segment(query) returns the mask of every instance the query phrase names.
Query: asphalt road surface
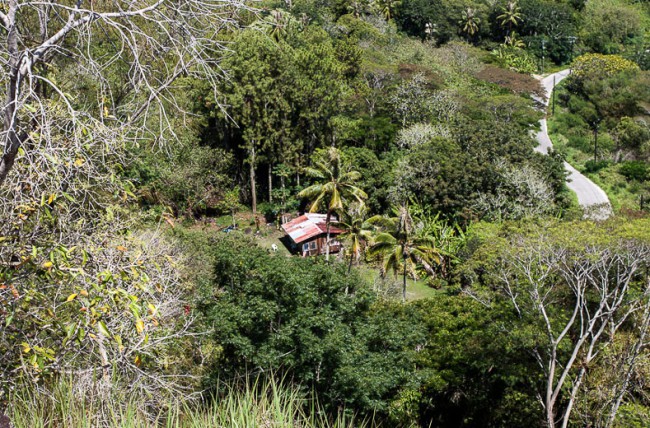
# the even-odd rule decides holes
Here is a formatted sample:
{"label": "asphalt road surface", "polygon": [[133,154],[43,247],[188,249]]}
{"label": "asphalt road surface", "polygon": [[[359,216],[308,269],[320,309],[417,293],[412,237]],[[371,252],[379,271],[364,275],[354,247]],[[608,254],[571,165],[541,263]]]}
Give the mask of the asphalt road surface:
{"label": "asphalt road surface", "polygon": [[[569,174],[567,178],[567,187],[571,190],[576,193],[580,206],[584,209],[585,217],[597,220],[601,220],[611,216],[612,212],[611,205],[605,192],[599,187],[569,164],[564,161],[564,165]],[[555,85],[570,74],[570,70],[566,69],[542,78],[538,77],[547,95],[547,100],[540,100],[547,106],[549,105],[551,90],[552,92],[555,77]],[[547,154],[549,149],[552,148],[552,143],[548,135],[546,119],[540,120],[541,129],[536,136],[539,145],[534,149],[541,153]]]}

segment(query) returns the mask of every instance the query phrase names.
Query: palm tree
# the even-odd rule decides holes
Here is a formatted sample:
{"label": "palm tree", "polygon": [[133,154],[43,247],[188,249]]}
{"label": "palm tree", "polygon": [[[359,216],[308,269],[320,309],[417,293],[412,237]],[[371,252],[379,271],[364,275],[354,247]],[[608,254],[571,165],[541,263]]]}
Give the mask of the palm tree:
{"label": "palm tree", "polygon": [[304,168],[305,174],[319,181],[299,192],[298,197],[309,199],[311,204],[309,212],[314,213],[323,208],[327,209],[326,222],[326,261],[329,261],[331,215],[335,213],[342,214],[346,203],[353,200],[362,205],[368,194],[353,184],[361,178],[360,172],[351,170],[350,165],[342,160],[341,152],[332,146],[331,148],[317,152],[313,159],[313,166]]}
{"label": "palm tree", "polygon": [[340,238],[349,243],[348,252],[350,259],[348,269],[349,274],[354,261],[358,263],[364,250],[365,245],[371,238],[371,232],[369,226],[365,220],[365,216],[367,212],[365,205],[357,205],[348,210],[348,217],[346,221],[339,223],[339,226],[346,231]]}
{"label": "palm tree", "polygon": [[403,279],[402,300],[406,301],[406,285],[407,275],[410,275],[413,279],[417,279],[417,268],[420,264],[426,271],[433,274],[432,263],[440,264],[440,253],[435,247],[433,239],[428,236],[418,235],[415,230],[411,216],[407,207],[403,206],[396,210],[397,217],[391,218],[380,217],[376,216],[368,221],[372,224],[377,224],[386,231],[381,232],[376,235],[369,250],[369,255],[379,255],[383,258],[382,271],[384,277],[391,269],[396,277],[401,271]]}
{"label": "palm tree", "polygon": [[394,17],[395,11],[401,4],[401,0],[375,0],[376,5],[386,20],[387,22]]}
{"label": "palm tree", "polygon": [[506,6],[501,8],[502,14],[497,17],[502,27],[508,27],[508,36],[512,35],[512,27],[518,25],[523,21],[523,17],[520,11],[520,9],[516,1],[512,0],[507,2]]}
{"label": "palm tree", "polygon": [[519,40],[518,35],[516,31],[512,31],[510,34],[505,37],[504,41],[504,45],[507,46],[520,49],[524,48],[525,46],[524,42],[520,39]]}
{"label": "palm tree", "polygon": [[286,37],[290,26],[296,23],[294,18],[289,14],[281,10],[272,10],[268,15],[253,24],[252,26],[261,29],[274,39],[277,42]]}
{"label": "palm tree", "polygon": [[362,15],[366,13],[368,9],[368,5],[367,0],[352,0],[347,7],[347,10],[352,13],[355,18],[359,18]]}
{"label": "palm tree", "polygon": [[470,7],[466,7],[468,8],[462,12],[462,17],[460,21],[460,25],[462,26],[462,31],[467,34],[469,39],[474,36],[479,30],[479,25],[481,21],[477,14],[477,10]]}
{"label": "palm tree", "polygon": [[457,257],[458,252],[465,246],[469,238],[460,226],[456,223],[451,224],[445,220],[440,218],[440,213],[433,214],[428,207],[423,207],[417,204],[414,204],[409,207],[412,216],[417,219],[417,224],[418,234],[430,237],[435,243],[439,258],[438,269],[442,278],[448,279],[449,267],[459,261]]}

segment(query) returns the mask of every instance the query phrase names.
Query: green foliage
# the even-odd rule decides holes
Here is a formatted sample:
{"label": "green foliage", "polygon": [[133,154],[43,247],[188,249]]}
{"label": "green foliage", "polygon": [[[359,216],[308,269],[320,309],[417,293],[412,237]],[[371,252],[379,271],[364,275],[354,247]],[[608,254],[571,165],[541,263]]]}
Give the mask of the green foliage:
{"label": "green foliage", "polygon": [[[404,198],[415,197],[424,204],[449,216],[467,215],[469,210],[475,208],[482,195],[493,193],[503,182],[503,175],[500,169],[505,165],[518,165],[521,169],[529,159],[528,167],[545,171],[540,177],[549,177],[544,179],[551,190],[550,198],[554,198],[562,191],[563,173],[558,173],[555,165],[561,165],[560,160],[555,158],[541,158],[535,162],[531,162],[534,156],[527,138],[522,136],[512,123],[504,123],[497,131],[491,123],[476,120],[472,122],[463,123],[458,129],[454,140],[437,138],[433,141],[410,150],[397,165],[395,185],[390,189],[397,201]],[[504,196],[508,203],[516,206],[516,200],[512,196]]]}
{"label": "green foliage", "polygon": [[496,17],[501,27],[508,28],[508,32],[512,35],[513,28],[518,26],[523,20],[523,16],[520,8],[516,0],[509,0],[504,7],[503,5],[500,9],[501,14]]}
{"label": "green foliage", "polygon": [[226,193],[222,189],[232,187],[234,158],[232,154],[224,150],[198,145],[195,141],[173,146],[170,153],[159,152],[153,153],[148,150],[138,150],[139,155],[127,171],[128,176],[138,184],[138,193],[143,204],[153,206],[157,205],[170,208],[176,216],[185,215],[192,217],[221,210]]}
{"label": "green foliage", "polygon": [[566,62],[572,57],[574,46],[570,38],[576,35],[576,15],[572,7],[564,2],[541,0],[520,0],[519,4],[523,18],[519,31],[529,51],[539,58],[544,57],[558,63]]}
{"label": "green foliage", "polygon": [[619,168],[619,172],[629,180],[633,180],[644,181],[650,179],[650,168],[646,162],[638,161],[629,161],[621,163]]}
{"label": "green foliage", "polygon": [[[523,419],[538,411],[534,397],[527,388],[530,365],[534,365],[522,348],[494,338],[503,337],[498,317],[510,315],[489,310],[467,296],[448,296],[441,294],[434,299],[408,304],[374,300],[355,272],[346,276],[344,263],[327,266],[317,260],[291,259],[270,256],[241,237],[226,236],[213,243],[217,288],[207,287],[201,308],[221,348],[220,358],[214,365],[213,379],[228,379],[247,370],[279,370],[304,388],[312,389],[318,394],[320,402],[332,409],[343,407],[375,416],[376,420],[388,419],[391,424],[408,426],[418,421],[425,427],[435,420],[441,426],[456,426],[463,419],[483,420],[489,412],[493,426]],[[462,401],[456,397],[464,390]]]}
{"label": "green foliage", "polygon": [[581,28],[580,37],[585,45],[595,52],[606,54],[612,54],[624,52],[626,47],[633,43],[635,39],[643,38],[644,34],[643,15],[638,7],[627,2],[615,0],[594,0],[587,2],[581,17],[583,21]]}
{"label": "green foliage", "polygon": [[156,428],[162,426],[169,428],[198,428],[227,426],[254,427],[272,424],[290,428],[341,428],[364,427],[370,425],[341,413],[329,418],[318,403],[296,388],[272,375],[250,377],[225,385],[223,395],[213,398],[209,404],[185,397],[168,397],[161,407],[147,409],[145,405],[148,397],[140,397],[128,392],[128,386],[119,384],[110,390],[97,390],[87,395],[81,395],[76,389],[77,383],[72,379],[61,379],[50,388],[34,391],[26,388],[15,391],[12,395],[12,405],[9,414],[15,428],[42,428],[52,426],[83,428],[101,427],[112,428]]}
{"label": "green foliage", "polygon": [[530,74],[534,73],[537,69],[537,65],[533,57],[524,50],[519,48],[508,46],[500,46],[497,50],[493,52],[497,57],[506,67],[519,73]]}
{"label": "green foliage", "polygon": [[[216,266],[215,284],[220,288],[216,295],[207,294],[201,306],[214,331],[215,339],[223,348],[220,360],[214,369],[214,377],[230,377],[249,369],[272,369],[290,373],[294,380],[305,387],[312,386],[319,392],[328,392],[341,358],[349,349],[348,339],[353,333],[353,326],[363,318],[373,299],[357,274],[348,275],[344,265],[327,266],[315,259],[287,259],[283,257],[272,257],[240,237],[219,239],[215,246]],[[344,400],[342,395],[335,402]]]}
{"label": "green foliage", "polygon": [[[71,147],[69,139],[62,134],[50,148],[32,162],[20,162],[4,187],[0,188],[1,197],[0,211],[4,221],[0,227],[0,323],[3,327],[0,337],[0,395],[20,381],[37,384],[61,372],[76,375],[80,378],[95,376],[109,383],[112,373],[119,372],[126,380],[147,369],[149,378],[134,385],[135,390],[151,390],[152,384],[174,388],[179,385],[165,381],[161,374],[171,373],[170,366],[182,371],[182,359],[174,350],[182,341],[191,319],[182,316],[187,284],[181,284],[181,254],[175,244],[159,234],[141,229],[142,217],[133,214],[126,203],[135,199],[134,185],[119,175],[125,147],[118,134],[95,122],[92,135],[86,127],[66,129],[66,121],[60,117],[61,132],[78,132],[85,143],[77,148]],[[29,186],[16,185],[27,176],[31,182]]]}
{"label": "green foliage", "polygon": [[[646,308],[648,304],[644,292],[647,282],[639,276],[648,264],[649,224],[647,220],[615,220],[598,226],[588,222],[559,223],[555,222],[507,224],[499,229],[491,228],[481,237],[482,245],[474,248],[473,255],[463,266],[462,282],[468,291],[480,301],[498,307],[500,302],[510,305],[520,321],[510,329],[512,339],[532,351],[544,369],[538,372],[539,391],[554,390],[554,400],[547,396],[545,407],[556,407],[558,414],[570,411],[573,398],[584,393],[578,380],[584,377],[583,365],[572,359],[571,355],[583,355],[584,364],[589,364],[589,376],[595,376],[599,369],[611,374],[611,361],[601,359],[600,350],[612,349],[619,338],[629,343],[619,348],[616,358],[625,359],[629,348],[638,342],[639,337],[635,335],[646,316],[629,318],[631,307]],[[591,326],[602,325],[609,321],[620,326],[627,325],[605,336],[595,335],[583,340],[585,332],[575,317],[588,312]],[[599,411],[588,413],[587,421],[600,421],[611,409],[611,399]],[[583,275],[591,286],[585,289],[574,287],[575,281]],[[551,364],[562,368],[560,372],[551,373],[547,369]],[[570,269],[564,270],[565,266],[581,266],[580,272]],[[621,386],[622,379],[618,371],[616,385]],[[606,311],[592,309],[607,306]]]}
{"label": "green foliage", "polygon": [[629,117],[623,117],[616,127],[613,131],[619,145],[625,148],[633,150],[639,150],[645,141],[650,141],[650,127],[646,120],[636,120]]}
{"label": "green foliage", "polygon": [[620,56],[616,55],[588,54],[584,54],[574,60],[572,67],[572,79],[582,82],[609,77],[625,72],[638,70],[638,65]]}
{"label": "green foliage", "polygon": [[352,169],[353,167],[338,149],[332,148],[317,151],[312,158],[313,166],[305,169],[306,174],[314,180],[318,182],[304,189],[299,193],[297,197],[309,199],[310,203],[309,211],[313,213],[323,209],[329,216],[334,213],[343,214],[345,205],[354,202],[362,204],[367,197],[366,193],[355,185],[361,178],[361,173]]}
{"label": "green foliage", "polygon": [[617,428],[640,428],[644,427],[650,417],[650,409],[646,406],[634,403],[625,403],[619,411],[619,415],[613,426]]}
{"label": "green foliage", "polygon": [[585,162],[585,166],[584,168],[585,172],[590,173],[595,173],[599,171],[604,168],[608,167],[612,163],[606,160],[600,160],[596,161],[592,160],[588,160],[590,161]]}
{"label": "green foliage", "polygon": [[416,228],[408,206],[404,205],[394,209],[394,217],[373,217],[367,221],[377,227],[378,233],[373,237],[372,244],[369,250],[369,255],[379,257],[382,264],[381,274],[386,276],[390,270],[396,275],[401,275],[403,279],[402,294],[402,300],[406,301],[406,282],[407,274],[417,281],[417,269],[420,265],[428,272],[433,274],[432,265],[441,263],[440,249],[435,248],[434,238],[423,228]]}
{"label": "green foliage", "polygon": [[438,1],[412,0],[403,0],[399,9],[399,14],[396,19],[401,29],[410,35],[419,37],[423,39],[427,36],[425,32],[427,23],[433,24],[433,31],[430,37],[439,43],[443,43],[449,40],[455,34],[455,23],[451,23],[445,18],[449,17],[449,9],[446,2]]}
{"label": "green foliage", "polygon": [[[557,97],[558,103],[561,107],[549,121],[549,128],[554,135],[554,143],[571,163],[591,174],[590,178],[597,181],[608,193],[615,205],[638,210],[639,197],[645,191],[637,180],[645,176],[643,162],[648,161],[644,148],[649,136],[646,116],[643,107],[649,96],[647,72],[640,71],[635,64],[616,56],[587,55],[581,60],[584,66],[579,75],[568,77],[566,86],[560,88]],[[634,162],[633,166],[626,166],[621,169],[615,164],[623,160]],[[599,160],[593,161],[596,136]],[[603,63],[611,62],[609,70]],[[633,183],[628,183],[633,177],[637,177]]]}
{"label": "green foliage", "polygon": [[290,26],[285,29],[286,33],[274,39],[252,28],[238,33],[232,47],[234,54],[225,59],[223,66],[229,70],[230,76],[219,89],[221,103],[229,106],[228,111],[212,110],[216,118],[214,125],[219,136],[238,154],[237,158],[241,166],[245,161],[251,171],[251,188],[257,185],[254,172],[260,163],[265,163],[271,170],[275,164],[280,163],[299,170],[303,151],[309,154],[322,143],[331,139],[333,134],[332,118],[339,112],[337,108],[348,88],[347,81],[355,76],[359,68],[359,52],[355,44],[346,39],[334,41],[321,28],[314,26]]}
{"label": "green foliage", "polygon": [[378,157],[371,149],[351,147],[343,150],[344,155],[354,167],[359,172],[363,178],[358,184],[361,189],[368,195],[368,199],[364,202],[371,212],[376,213],[381,213],[387,209],[389,205],[387,200],[389,188],[392,182],[392,163],[390,159],[383,158]]}
{"label": "green foliage", "polygon": [[[353,421],[317,416],[360,413],[388,426],[534,426],[543,414],[536,396],[544,380],[532,355],[544,345],[543,325],[533,316],[522,317],[497,292],[509,249],[524,254],[539,243],[531,236],[546,225],[538,218],[558,214],[567,206],[562,154],[534,155],[531,133],[540,117],[529,95],[542,93],[538,82],[529,75],[545,61],[566,62],[577,52],[620,53],[616,56],[580,55],[551,125],[566,149],[594,178],[635,197],[647,191],[650,144],[647,122],[648,74],[641,71],[647,64],[647,6],[626,1],[348,0],[267,2],[259,14],[247,13],[232,32],[204,42],[231,49],[201,65],[188,62],[181,78],[159,95],[163,104],[194,113],[173,115],[152,108],[132,144],[124,144],[132,129],[110,128],[117,117],[130,117],[133,87],[123,85],[123,75],[132,75],[125,61],[114,61],[101,81],[67,61],[47,65],[49,78],[70,81],[71,103],[102,119],[68,121],[58,95],[44,93],[42,108],[55,119],[47,145],[42,145],[42,129],[29,135],[29,143],[44,150],[20,159],[0,196],[0,378],[5,392],[19,379],[50,387],[55,401],[40,395],[15,395],[18,426],[39,426],[36,420],[98,427],[93,415],[107,415],[114,426],[151,426],[159,410],[159,423],[180,427],[218,425],[351,426]],[[269,201],[259,207],[270,219],[301,207],[295,193],[311,201],[310,209],[343,215],[350,202],[364,202],[370,214],[386,214],[392,203],[412,202],[413,222],[396,220],[374,239],[374,253],[384,253],[384,271],[413,276],[429,273],[432,298],[405,304],[379,299],[353,268],[369,239],[362,215],[346,220],[349,263],[330,263],[271,255],[237,232],[229,236],[176,227],[171,233],[183,241],[183,251],[176,241],[144,230],[147,219],[130,211],[137,203],[166,213],[155,220],[175,227],[169,213],[187,216],[236,213],[257,186],[268,188]],[[645,237],[648,229],[633,222],[599,231],[582,223],[551,226],[550,237],[579,254],[587,244],[609,251],[617,246],[608,236]],[[172,399],[193,393],[191,374],[201,374],[207,365],[211,373],[205,385],[218,395],[208,408],[185,407]],[[286,376],[287,382],[226,385],[216,381],[272,369]],[[639,406],[624,402],[620,424],[640,424],[647,410],[639,392]],[[119,58],[111,28],[101,43],[90,47],[95,58]],[[158,71],[173,68],[164,52],[144,51],[148,66]],[[559,293],[550,313],[558,323],[567,318],[567,293]],[[201,67],[224,70],[228,77],[203,81],[193,77]],[[63,372],[77,376],[69,391],[50,386]],[[526,222],[467,227],[477,218]],[[601,161],[588,163],[597,131]],[[611,382],[600,365],[593,373],[594,384]],[[478,294],[446,294],[479,284]],[[146,133],[153,123],[164,123],[162,135]],[[171,133],[175,144],[159,144]],[[311,391],[324,408],[306,398]],[[118,88],[109,102],[105,89]],[[193,286],[202,292],[194,302]]]}

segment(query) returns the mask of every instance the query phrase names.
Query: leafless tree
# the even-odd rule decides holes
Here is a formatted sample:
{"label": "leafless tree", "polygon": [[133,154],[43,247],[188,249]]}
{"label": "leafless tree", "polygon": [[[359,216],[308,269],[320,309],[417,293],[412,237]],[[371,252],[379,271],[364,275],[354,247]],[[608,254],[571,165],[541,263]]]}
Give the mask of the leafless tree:
{"label": "leafless tree", "polygon": [[395,79],[395,75],[384,70],[377,70],[377,71],[365,73],[363,77],[366,83],[368,89],[367,93],[364,97],[368,110],[370,116],[373,117],[375,114],[377,104],[380,100],[386,87]]}
{"label": "leafless tree", "polygon": [[440,124],[433,125],[425,123],[417,123],[409,127],[399,131],[397,137],[397,143],[400,148],[412,148],[420,146],[431,141],[437,137],[448,139],[452,139],[452,132],[448,126]]}
{"label": "leafless tree", "polygon": [[650,313],[650,284],[645,276],[650,258],[650,247],[648,243],[629,239],[608,245],[588,244],[583,247],[541,236],[534,239],[517,238],[511,241],[498,263],[496,284],[499,290],[509,301],[522,319],[534,320],[542,331],[538,346],[531,351],[544,375],[544,387],[538,396],[545,412],[546,427],[552,428],[568,426],[573,409],[586,377],[602,351],[633,318],[640,327],[638,342],[626,363],[626,370],[616,389],[615,399],[607,412],[610,426],[626,391],[638,354],[646,339]]}
{"label": "leafless tree", "polygon": [[[0,160],[0,185],[4,183],[18,157],[23,156],[28,163],[31,155],[54,137],[48,131],[52,127],[51,104],[64,111],[71,120],[70,127],[77,127],[79,117],[86,115],[116,128],[135,127],[131,137],[147,132],[153,135],[173,133],[171,117],[177,113],[171,86],[179,76],[197,75],[214,82],[218,76],[218,57],[223,48],[216,35],[234,22],[235,14],[245,6],[238,0],[130,0],[85,2],[81,0],[66,2],[31,0],[1,0],[0,20],[4,40],[0,47],[0,64],[4,89],[2,106],[2,156]],[[79,90],[82,84],[93,97],[82,97]]]}
{"label": "leafless tree", "polygon": [[496,170],[500,176],[499,184],[493,193],[481,193],[473,205],[473,208],[484,216],[499,219],[518,219],[538,216],[552,212],[554,208],[553,193],[550,186],[536,169],[528,165],[516,166],[500,161],[496,165]]}
{"label": "leafless tree", "polygon": [[394,90],[390,96],[389,101],[393,108],[397,116],[401,118],[402,123],[402,127],[415,123],[424,122],[431,117],[431,104],[428,102],[432,92],[427,89],[427,82],[424,73],[416,73],[410,79],[402,81]]}

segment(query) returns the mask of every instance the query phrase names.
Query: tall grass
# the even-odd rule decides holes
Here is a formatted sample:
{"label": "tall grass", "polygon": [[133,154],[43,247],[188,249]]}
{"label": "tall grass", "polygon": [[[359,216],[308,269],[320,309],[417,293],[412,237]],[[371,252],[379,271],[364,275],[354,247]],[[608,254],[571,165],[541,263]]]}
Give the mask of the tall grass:
{"label": "tall grass", "polygon": [[8,412],[15,428],[186,428],[230,427],[235,428],[338,428],[369,427],[368,423],[356,421],[343,413],[333,417],[327,415],[315,400],[308,398],[296,388],[277,380],[273,377],[249,379],[228,387],[226,393],[208,405],[189,401],[167,402],[154,411],[142,405],[143,400],[126,396],[120,391],[106,392],[104,396],[82,396],[76,391],[71,380],[61,381],[48,390],[34,390],[24,389],[13,395]]}

